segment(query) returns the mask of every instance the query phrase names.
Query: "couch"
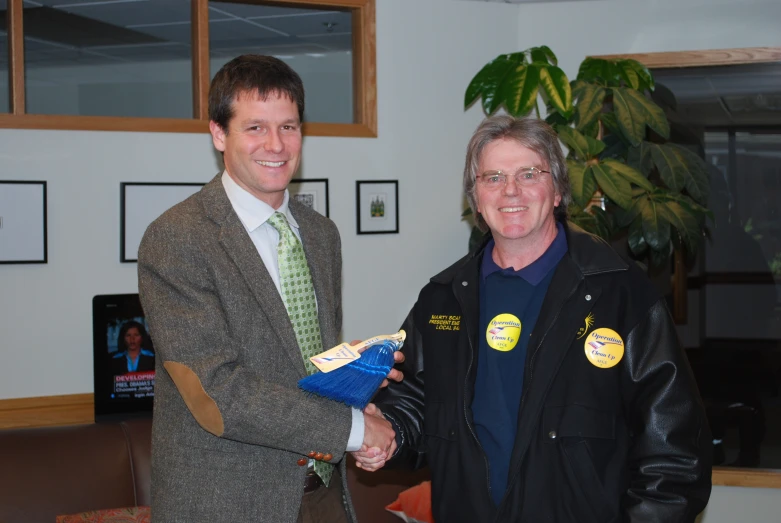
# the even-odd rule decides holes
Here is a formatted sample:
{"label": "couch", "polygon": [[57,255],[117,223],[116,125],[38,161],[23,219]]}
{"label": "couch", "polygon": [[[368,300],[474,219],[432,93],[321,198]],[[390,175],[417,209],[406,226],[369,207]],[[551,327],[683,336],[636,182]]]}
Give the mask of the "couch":
{"label": "couch", "polygon": [[[150,504],[150,474],[151,418],[72,426],[0,430],[0,523],[54,523],[56,516],[93,510],[117,508]],[[356,509],[359,523],[401,523],[400,519],[384,510],[385,506],[393,501],[401,491],[426,479],[427,472],[381,471],[371,474],[356,468],[350,458],[348,465],[348,480]]]}

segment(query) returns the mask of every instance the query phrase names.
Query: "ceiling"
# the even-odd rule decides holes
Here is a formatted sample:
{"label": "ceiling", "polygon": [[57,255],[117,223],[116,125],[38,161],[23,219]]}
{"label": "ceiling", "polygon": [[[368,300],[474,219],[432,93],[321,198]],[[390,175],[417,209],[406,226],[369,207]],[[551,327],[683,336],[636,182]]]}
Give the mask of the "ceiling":
{"label": "ceiling", "polygon": [[[24,0],[25,62],[29,68],[190,59],[191,54],[190,0]],[[209,14],[210,51],[212,58],[232,57],[247,51],[280,56],[304,54],[315,55],[335,51],[348,51],[352,48],[351,13],[347,10],[332,10],[250,5],[213,0],[208,2]],[[7,44],[5,38],[0,38],[0,64],[7,66]],[[5,26],[6,0],[0,0],[0,28]]]}

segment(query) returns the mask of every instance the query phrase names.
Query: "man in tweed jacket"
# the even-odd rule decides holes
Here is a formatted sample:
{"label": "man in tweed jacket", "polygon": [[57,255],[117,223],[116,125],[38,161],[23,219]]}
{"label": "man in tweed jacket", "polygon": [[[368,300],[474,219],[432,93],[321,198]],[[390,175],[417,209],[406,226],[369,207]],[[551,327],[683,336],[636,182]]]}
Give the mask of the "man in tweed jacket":
{"label": "man in tweed jacket", "polygon": [[[155,522],[355,522],[355,517],[346,488],[344,452],[372,447],[380,461],[395,449],[393,430],[384,418],[362,413],[335,402],[313,397],[296,388],[297,381],[306,375],[302,354],[279,290],[278,233],[267,221],[274,212],[282,213],[303,245],[314,288],[323,349],[338,345],[341,325],[341,259],[339,234],[332,221],[290,198],[286,187],[300,165],[304,97],[302,81],[286,64],[272,57],[244,55],[227,63],[213,79],[209,97],[210,129],[215,147],[224,155],[225,172],[211,180],[200,192],[167,211],[149,227],[139,248],[139,291],[157,353],[152,452],[152,515]],[[328,486],[308,472],[311,455],[338,465]]]}

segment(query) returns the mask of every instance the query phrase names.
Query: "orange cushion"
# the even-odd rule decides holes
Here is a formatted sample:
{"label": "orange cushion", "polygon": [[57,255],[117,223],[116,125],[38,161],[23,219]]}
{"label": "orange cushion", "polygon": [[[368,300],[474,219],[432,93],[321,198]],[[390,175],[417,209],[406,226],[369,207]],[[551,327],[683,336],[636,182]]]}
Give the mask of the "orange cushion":
{"label": "orange cushion", "polygon": [[396,500],[387,506],[385,509],[398,516],[408,523],[434,523],[431,506],[431,481],[425,481],[400,493]]}
{"label": "orange cushion", "polygon": [[141,506],[137,507],[132,507],[91,511],[78,514],[57,516],[56,523],[151,523],[151,514],[150,507],[146,506]]}

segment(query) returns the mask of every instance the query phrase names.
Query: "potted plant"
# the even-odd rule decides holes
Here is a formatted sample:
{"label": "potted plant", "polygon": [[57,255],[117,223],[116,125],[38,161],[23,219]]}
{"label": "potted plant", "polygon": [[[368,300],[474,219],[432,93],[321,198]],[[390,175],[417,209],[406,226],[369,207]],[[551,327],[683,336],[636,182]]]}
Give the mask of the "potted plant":
{"label": "potted plant", "polygon": [[[569,208],[571,221],[612,242],[625,236],[630,251],[636,258],[650,260],[652,266],[662,266],[674,250],[695,255],[704,232],[709,183],[705,161],[687,147],[670,142],[670,124],[664,110],[650,96],[657,87],[649,70],[636,60],[611,60],[587,58],[582,62],[576,79],[572,83],[558,66],[555,54],[546,45],[511,54],[502,54],[484,66],[472,79],[465,93],[465,109],[479,98],[485,113],[490,115],[502,108],[514,116],[525,116],[533,111],[540,118],[539,99],[546,104],[547,120],[557,132],[560,140],[568,149],[567,162],[574,204]],[[671,108],[675,108],[675,100],[671,92],[660,86],[655,98]],[[473,230],[472,241],[480,240]]]}

